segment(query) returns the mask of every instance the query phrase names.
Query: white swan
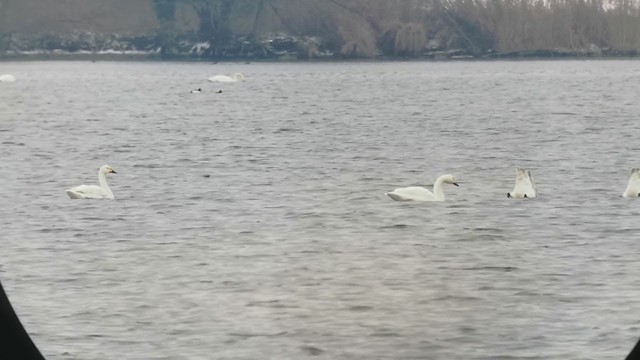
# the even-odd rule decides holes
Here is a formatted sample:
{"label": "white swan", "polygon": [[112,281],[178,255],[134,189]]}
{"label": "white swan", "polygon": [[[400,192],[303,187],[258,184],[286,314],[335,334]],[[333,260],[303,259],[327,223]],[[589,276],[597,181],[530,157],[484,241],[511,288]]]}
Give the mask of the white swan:
{"label": "white swan", "polygon": [[533,198],[537,197],[537,192],[536,188],[535,183],[530,170],[526,170],[521,168],[516,168],[516,176],[515,185],[513,191],[507,194],[507,198]]}
{"label": "white swan", "polygon": [[191,89],[190,93],[200,93],[202,92],[201,88],[196,89],[192,90]]}
{"label": "white swan", "polygon": [[631,175],[629,179],[627,187],[625,191],[622,196],[628,198],[634,198],[639,197],[640,193],[640,168],[633,168],[631,171]]}
{"label": "white swan", "polygon": [[2,74],[4,75],[0,75],[0,82],[15,82],[16,80],[16,79],[13,75],[9,74]]}
{"label": "white swan", "polygon": [[456,180],[454,176],[449,174],[439,176],[433,187],[433,193],[425,188],[414,186],[413,187],[397,188],[391,192],[386,193],[384,194],[396,201],[444,201],[445,199],[444,193],[442,187],[443,184],[451,184],[457,186]]}
{"label": "white swan", "polygon": [[113,193],[107,183],[106,174],[111,173],[117,173],[108,165],[104,165],[99,168],[98,175],[99,186],[93,185],[81,185],[70,189],[66,191],[67,195],[72,199],[114,199]]}
{"label": "white swan", "polygon": [[245,79],[243,74],[241,73],[235,73],[232,77],[225,75],[216,75],[209,78],[208,79],[209,81],[214,82],[232,83],[237,82],[241,80],[244,81]]}

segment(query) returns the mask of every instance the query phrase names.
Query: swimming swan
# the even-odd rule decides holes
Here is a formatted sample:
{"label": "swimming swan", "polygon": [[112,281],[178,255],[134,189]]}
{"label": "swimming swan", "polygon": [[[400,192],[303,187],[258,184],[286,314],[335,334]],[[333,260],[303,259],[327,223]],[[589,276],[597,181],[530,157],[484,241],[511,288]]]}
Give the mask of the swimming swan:
{"label": "swimming swan", "polygon": [[16,80],[16,79],[13,75],[9,74],[2,74],[4,75],[0,75],[0,82],[15,82]]}
{"label": "swimming swan", "polygon": [[209,81],[214,82],[232,83],[237,82],[241,80],[244,81],[245,79],[242,73],[235,73],[232,77],[225,75],[216,75],[209,78],[208,79]]}
{"label": "swimming swan", "polygon": [[507,198],[533,198],[537,197],[537,192],[536,188],[535,183],[530,170],[526,170],[521,168],[516,168],[516,176],[515,185],[513,191],[507,194]]}
{"label": "swimming swan", "polygon": [[634,198],[639,197],[640,193],[640,168],[633,168],[631,171],[631,175],[629,179],[627,187],[625,191],[622,196],[628,198]]}
{"label": "swimming swan", "polygon": [[414,186],[413,187],[397,188],[391,192],[384,194],[396,201],[444,201],[445,199],[444,193],[442,187],[443,184],[451,184],[457,186],[456,180],[454,176],[449,174],[439,176],[433,187],[433,193],[425,188]]}
{"label": "swimming swan", "polygon": [[98,176],[99,186],[93,185],[81,185],[70,189],[66,191],[67,195],[72,199],[114,199],[113,193],[109,187],[106,180],[106,174],[111,173],[117,173],[108,165],[103,165],[98,172]]}
{"label": "swimming swan", "polygon": [[190,93],[200,93],[202,92],[201,88],[196,89],[192,90],[191,89]]}

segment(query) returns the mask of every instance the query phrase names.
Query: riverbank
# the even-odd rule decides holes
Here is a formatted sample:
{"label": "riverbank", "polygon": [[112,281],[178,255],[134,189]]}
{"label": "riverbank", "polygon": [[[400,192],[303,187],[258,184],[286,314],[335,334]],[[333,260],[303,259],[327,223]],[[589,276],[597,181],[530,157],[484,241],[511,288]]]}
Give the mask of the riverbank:
{"label": "riverbank", "polygon": [[229,56],[222,58],[207,58],[188,56],[163,56],[158,51],[150,52],[133,51],[117,52],[113,51],[99,52],[86,52],[42,51],[23,53],[8,53],[0,54],[0,61],[135,61],[168,61],[191,62],[247,62],[323,62],[346,61],[471,61],[496,60],[542,60],[565,59],[616,59],[627,58],[631,59],[640,57],[640,50],[604,50],[596,52],[580,51],[569,51],[562,49],[541,49],[506,53],[490,52],[480,55],[469,54],[459,51],[446,51],[426,53],[422,56],[410,57],[397,57],[381,55],[374,58],[361,58],[338,56],[328,56],[309,58],[301,58],[293,54],[284,55],[276,57],[262,57],[258,58],[238,56]]}

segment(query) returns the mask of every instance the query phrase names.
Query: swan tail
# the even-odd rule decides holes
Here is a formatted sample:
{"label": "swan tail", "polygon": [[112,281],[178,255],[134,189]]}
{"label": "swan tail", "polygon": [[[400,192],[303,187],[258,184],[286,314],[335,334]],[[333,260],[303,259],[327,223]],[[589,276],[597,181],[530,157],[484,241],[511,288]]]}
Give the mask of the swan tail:
{"label": "swan tail", "polygon": [[386,193],[384,194],[388,196],[392,199],[396,201],[402,201],[405,199],[400,196],[392,192],[388,193]]}
{"label": "swan tail", "polygon": [[81,198],[80,196],[71,190],[66,190],[66,193],[70,199],[77,199]]}

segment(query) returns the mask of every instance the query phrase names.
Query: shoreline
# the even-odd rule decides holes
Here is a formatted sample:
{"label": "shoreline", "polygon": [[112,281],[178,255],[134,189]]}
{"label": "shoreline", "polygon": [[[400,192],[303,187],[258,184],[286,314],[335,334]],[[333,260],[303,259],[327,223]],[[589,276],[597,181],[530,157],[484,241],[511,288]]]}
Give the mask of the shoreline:
{"label": "shoreline", "polygon": [[499,53],[490,53],[477,56],[466,54],[454,54],[443,52],[436,52],[414,57],[404,57],[382,56],[366,58],[362,57],[351,57],[331,56],[308,58],[299,58],[294,55],[288,55],[280,57],[270,57],[256,58],[244,57],[206,58],[183,55],[163,56],[156,52],[141,52],[123,53],[109,52],[105,53],[75,52],[48,52],[44,50],[36,53],[0,53],[0,62],[26,61],[107,61],[164,62],[202,63],[236,63],[241,62],[248,63],[321,63],[344,62],[466,62],[489,61],[525,61],[529,60],[542,61],[565,60],[629,60],[640,59],[640,51],[635,50],[625,51],[613,51],[594,53],[581,51],[551,50],[530,50],[517,52]]}

